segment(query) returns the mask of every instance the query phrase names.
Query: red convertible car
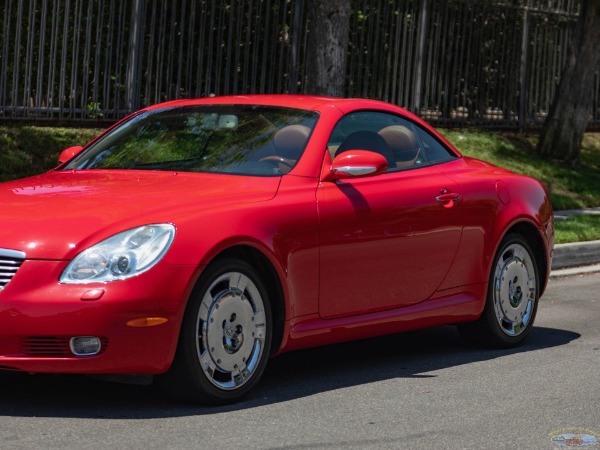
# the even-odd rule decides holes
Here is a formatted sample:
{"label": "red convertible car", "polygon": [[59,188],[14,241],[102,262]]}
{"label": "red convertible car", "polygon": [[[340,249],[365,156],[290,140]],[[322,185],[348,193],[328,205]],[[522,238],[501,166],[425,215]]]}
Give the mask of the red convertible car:
{"label": "red convertible car", "polygon": [[504,347],[519,344],[530,332],[549,275],[554,233],[552,209],[546,191],[538,181],[462,155],[426,123],[399,107],[371,100],[282,95],[258,95],[175,101],[149,107],[124,119],[84,147],[71,147],[61,154],[58,167],[42,175],[0,184],[0,368],[34,373],[151,374],[171,393],[187,400],[218,404],[237,400],[257,384],[270,357],[291,350],[446,324],[457,324],[463,334],[482,344]]}

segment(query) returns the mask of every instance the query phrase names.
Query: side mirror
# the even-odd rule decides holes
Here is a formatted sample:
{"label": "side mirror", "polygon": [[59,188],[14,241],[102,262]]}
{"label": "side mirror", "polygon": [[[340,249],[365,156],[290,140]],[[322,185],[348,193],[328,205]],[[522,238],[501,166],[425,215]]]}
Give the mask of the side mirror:
{"label": "side mirror", "polygon": [[58,161],[59,164],[62,164],[68,161],[78,154],[83,150],[83,146],[73,146],[63,150],[59,156]]}
{"label": "side mirror", "polygon": [[331,181],[336,180],[372,176],[387,172],[388,167],[388,163],[386,158],[380,154],[375,152],[364,150],[353,150],[346,151],[335,157],[332,164],[328,175],[325,179]]}

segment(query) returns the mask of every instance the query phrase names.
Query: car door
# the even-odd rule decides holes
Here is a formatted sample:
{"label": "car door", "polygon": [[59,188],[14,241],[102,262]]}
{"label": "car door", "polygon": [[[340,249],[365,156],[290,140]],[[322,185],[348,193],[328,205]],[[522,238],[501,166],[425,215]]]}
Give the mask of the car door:
{"label": "car door", "polygon": [[[461,208],[456,184],[441,172],[439,165],[444,159],[443,154],[437,154],[438,161],[428,159],[427,145],[416,126],[402,118],[382,112],[360,112],[347,115],[336,125],[329,143],[329,148],[333,155],[342,153],[351,147],[380,152],[389,160],[388,172],[376,176],[321,182],[317,192],[319,220],[320,264],[319,311],[322,318],[332,318],[374,312],[412,305],[424,301],[436,291],[450,268],[458,247],[462,230]],[[386,140],[385,144],[372,133],[388,138],[390,127],[397,127],[395,131],[409,135],[409,139],[398,135]],[[457,157],[448,150],[443,149],[448,160]],[[361,139],[347,142],[360,132]],[[409,156],[401,154],[412,150]]]}

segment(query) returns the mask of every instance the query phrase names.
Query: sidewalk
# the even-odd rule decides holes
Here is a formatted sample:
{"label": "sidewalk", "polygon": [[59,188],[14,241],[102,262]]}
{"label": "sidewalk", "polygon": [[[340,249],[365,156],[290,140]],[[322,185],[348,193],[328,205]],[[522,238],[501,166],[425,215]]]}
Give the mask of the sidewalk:
{"label": "sidewalk", "polygon": [[[554,278],[600,272],[600,240],[592,241],[563,244],[556,244],[554,256],[552,263],[552,271],[550,277]],[[600,208],[583,208],[585,209],[571,210],[555,211],[554,216],[556,221],[564,220],[570,216],[581,215],[600,215]]]}

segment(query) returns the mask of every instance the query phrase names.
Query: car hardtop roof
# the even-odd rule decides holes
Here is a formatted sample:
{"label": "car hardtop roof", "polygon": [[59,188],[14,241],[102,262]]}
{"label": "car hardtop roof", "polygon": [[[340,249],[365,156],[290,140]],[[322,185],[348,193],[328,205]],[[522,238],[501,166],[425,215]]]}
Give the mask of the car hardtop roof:
{"label": "car hardtop roof", "polygon": [[149,110],[158,109],[167,107],[224,104],[245,104],[286,107],[319,111],[329,106],[335,106],[345,112],[349,109],[354,109],[351,105],[361,104],[363,109],[370,104],[372,108],[379,109],[400,108],[390,104],[376,100],[357,98],[345,98],[321,96],[282,94],[254,94],[250,95],[219,96],[177,100],[156,104],[145,109]]}

